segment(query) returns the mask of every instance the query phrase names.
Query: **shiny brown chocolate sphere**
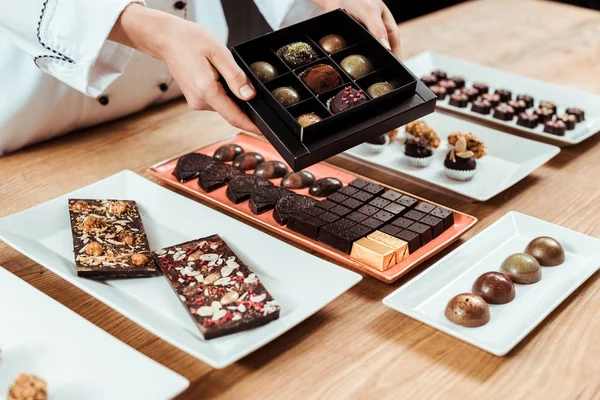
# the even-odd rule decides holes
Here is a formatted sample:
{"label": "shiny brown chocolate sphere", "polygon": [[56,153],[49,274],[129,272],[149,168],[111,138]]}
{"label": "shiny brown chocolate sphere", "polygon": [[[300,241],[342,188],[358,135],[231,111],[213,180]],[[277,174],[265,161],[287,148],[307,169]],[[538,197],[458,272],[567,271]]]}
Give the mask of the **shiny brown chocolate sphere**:
{"label": "shiny brown chocolate sphere", "polygon": [[485,325],[489,321],[490,317],[489,307],[485,300],[481,296],[470,293],[463,293],[452,298],[447,305],[445,311],[446,318],[453,323],[466,327],[477,327]]}
{"label": "shiny brown chocolate sphere", "polygon": [[252,63],[249,67],[250,69],[256,76],[261,82],[265,82],[275,78],[280,74],[275,67],[271,64],[266,62],[259,61]]}
{"label": "shiny brown chocolate sphere", "polygon": [[342,36],[335,34],[330,34],[321,38],[318,42],[322,49],[326,51],[327,53],[332,54],[344,49],[348,47],[348,43]]}
{"label": "shiny brown chocolate sphere", "polygon": [[317,114],[313,113],[307,113],[300,115],[297,119],[298,123],[303,127],[307,127],[311,125],[315,124],[321,121],[322,119]]}
{"label": "shiny brown chocolate sphere", "polygon": [[315,182],[315,178],[313,174],[308,171],[303,170],[296,172],[291,172],[285,175],[281,181],[279,186],[289,189],[300,189],[305,188],[311,186]]}
{"label": "shiny brown chocolate sphere", "polygon": [[542,277],[541,267],[538,261],[533,257],[528,254],[522,253],[516,253],[511,255],[505,259],[501,266],[501,271],[507,275],[514,283],[527,284],[537,283]]}
{"label": "shiny brown chocolate sphere", "polygon": [[350,55],[342,60],[340,64],[343,69],[354,79],[358,79],[374,71],[374,67],[369,59],[361,55]]}
{"label": "shiny brown chocolate sphere", "polygon": [[506,275],[500,272],[493,271],[482,274],[474,283],[472,289],[473,293],[479,295],[489,304],[505,304],[511,302],[515,297],[515,286],[511,279]]}
{"label": "shiny brown chocolate sphere", "polygon": [[297,91],[291,87],[279,87],[272,91],[272,95],[274,96],[277,101],[285,107],[289,107],[299,102],[301,98]]}
{"label": "shiny brown chocolate sphere", "polygon": [[244,149],[240,146],[234,143],[230,143],[219,147],[214,153],[212,158],[225,162],[234,160],[238,156],[243,153],[244,153]]}
{"label": "shiny brown chocolate sphere", "polygon": [[386,82],[377,82],[368,87],[367,92],[372,98],[376,98],[384,95],[394,90],[394,88],[390,83]]}
{"label": "shiny brown chocolate sphere", "polygon": [[541,266],[557,266],[561,264],[565,261],[565,252],[561,244],[556,240],[550,237],[544,236],[533,239],[527,246],[524,252],[532,256],[539,262]]}
{"label": "shiny brown chocolate sphere", "polygon": [[258,165],[254,171],[254,175],[256,175],[266,179],[273,179],[280,178],[284,176],[288,173],[288,168],[283,162],[277,161],[266,161]]}

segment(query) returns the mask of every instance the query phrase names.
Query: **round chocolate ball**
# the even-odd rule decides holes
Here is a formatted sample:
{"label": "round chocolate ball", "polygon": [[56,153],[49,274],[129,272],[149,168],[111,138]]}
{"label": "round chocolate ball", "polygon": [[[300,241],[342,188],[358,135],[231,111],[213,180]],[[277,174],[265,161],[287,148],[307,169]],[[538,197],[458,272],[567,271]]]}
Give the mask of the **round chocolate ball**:
{"label": "round chocolate ball", "polygon": [[466,327],[477,327],[485,325],[489,321],[490,317],[489,307],[485,300],[481,296],[471,293],[463,293],[452,298],[447,305],[445,311],[445,315],[448,320],[458,325]]}
{"label": "round chocolate ball", "polygon": [[277,51],[277,55],[292,68],[298,68],[318,59],[318,54],[311,45],[305,42],[295,42],[282,47]]}
{"label": "round chocolate ball", "polygon": [[272,95],[274,96],[277,101],[285,107],[289,107],[297,103],[301,100],[299,93],[295,89],[291,87],[279,87],[272,91]]}
{"label": "round chocolate ball", "polygon": [[331,66],[327,64],[318,64],[307,69],[299,75],[302,80],[311,90],[317,94],[322,94],[341,85],[342,83],[342,78],[339,72]]}
{"label": "round chocolate ball", "polygon": [[563,263],[565,259],[565,252],[561,244],[556,239],[545,236],[534,238],[527,246],[524,252],[535,258],[541,266],[557,266]]}
{"label": "round chocolate ball", "polygon": [[501,271],[505,273],[513,282],[523,284],[532,284],[538,282],[542,277],[541,267],[538,261],[530,255],[525,253],[517,253],[511,255],[505,259],[501,266]]}
{"label": "round chocolate ball", "polygon": [[340,64],[343,69],[354,79],[358,79],[366,75],[374,70],[374,66],[369,59],[361,55],[350,55],[342,60]]}
{"label": "round chocolate ball", "polygon": [[234,143],[230,143],[220,147],[214,152],[213,157],[218,160],[225,162],[234,160],[238,156],[243,153],[244,153],[244,149],[240,146]]}
{"label": "round chocolate ball", "polygon": [[505,304],[511,302],[515,297],[515,286],[511,279],[506,275],[500,272],[493,271],[482,274],[474,283],[472,289],[473,293],[479,295],[487,302],[491,304]]}
{"label": "round chocolate ball", "polygon": [[261,82],[265,82],[269,80],[273,79],[279,75],[278,71],[276,69],[272,64],[266,62],[260,61],[252,63],[249,67],[251,71],[252,71]]}
{"label": "round chocolate ball", "polygon": [[376,98],[384,95],[394,90],[394,88],[390,83],[386,82],[377,82],[368,87],[367,92],[372,98]]}
{"label": "round chocolate ball", "polygon": [[318,42],[322,49],[326,51],[327,53],[332,54],[344,49],[348,47],[348,43],[342,36],[335,34],[330,34],[321,38]]}
{"label": "round chocolate ball", "polygon": [[297,119],[298,123],[303,127],[307,127],[311,125],[315,124],[321,121],[322,119],[317,114],[313,113],[307,113],[300,115]]}
{"label": "round chocolate ball", "polygon": [[303,170],[296,172],[291,172],[285,175],[281,181],[279,186],[289,189],[300,189],[305,188],[311,186],[315,182],[315,178],[313,174],[308,171]]}

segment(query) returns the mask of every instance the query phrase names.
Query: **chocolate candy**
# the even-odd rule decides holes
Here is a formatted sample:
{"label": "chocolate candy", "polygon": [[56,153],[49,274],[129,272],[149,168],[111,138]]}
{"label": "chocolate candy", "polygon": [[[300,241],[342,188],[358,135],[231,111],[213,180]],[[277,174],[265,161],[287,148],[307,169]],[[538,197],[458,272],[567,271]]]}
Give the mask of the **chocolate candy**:
{"label": "chocolate candy", "polygon": [[523,100],[526,104],[526,108],[530,108],[533,107],[534,103],[534,99],[532,96],[524,94],[519,94],[521,95],[517,95],[516,99],[519,100]]}
{"label": "chocolate candy", "polygon": [[455,324],[466,327],[479,327],[484,325],[489,322],[490,316],[489,306],[482,297],[471,293],[463,293],[452,298],[447,305],[445,309],[445,315],[448,320]]}
{"label": "chocolate candy", "polygon": [[199,176],[201,170],[207,165],[216,162],[213,158],[203,154],[193,153],[189,153],[179,158],[173,173],[177,180],[183,183],[195,178]]}
{"label": "chocolate candy", "polygon": [[532,284],[537,282],[542,279],[542,274],[540,264],[535,258],[528,254],[522,253],[517,253],[510,256],[504,260],[501,266],[501,271],[508,275],[511,280],[516,283],[527,284]]}
{"label": "chocolate candy", "polygon": [[274,208],[277,202],[281,199],[288,196],[295,196],[295,194],[287,189],[275,186],[258,186],[251,193],[249,204],[249,209],[255,214],[261,214]]}
{"label": "chocolate candy", "polygon": [[398,227],[402,229],[406,229],[416,221],[413,220],[408,218],[400,217],[393,221],[392,222],[391,224]]}
{"label": "chocolate candy", "polygon": [[405,229],[394,235],[394,236],[407,242],[409,249],[409,253],[411,254],[417,251],[421,246],[421,237],[419,234],[407,229]]}
{"label": "chocolate candy", "polygon": [[418,202],[417,200],[407,195],[403,195],[400,199],[396,200],[397,203],[402,205],[408,209],[414,207]]}
{"label": "chocolate candy", "polygon": [[362,90],[357,90],[350,86],[347,86],[335,95],[329,102],[329,106],[330,110],[333,114],[337,114],[347,110],[364,103],[368,101],[367,97],[365,95]]}
{"label": "chocolate candy", "polygon": [[489,90],[489,86],[487,84],[480,82],[477,82],[473,83],[472,87],[477,90],[481,95],[488,94]]}
{"label": "chocolate candy", "polygon": [[474,112],[481,114],[487,115],[491,112],[491,108],[492,106],[490,102],[481,98],[476,100],[472,103],[471,111]]}
{"label": "chocolate candy", "polygon": [[539,123],[539,116],[535,114],[529,114],[526,112],[521,112],[518,116],[517,123],[518,125],[526,127],[532,129],[536,127]]}
{"label": "chocolate candy", "polygon": [[420,222],[416,222],[407,228],[407,229],[420,235],[421,245],[423,246],[430,242],[433,238],[433,233],[431,227],[427,225]]}
{"label": "chocolate candy", "polygon": [[444,224],[444,230],[448,229],[453,226],[454,222],[454,213],[450,210],[439,207],[437,207],[429,213],[431,214],[431,215],[442,219]]}
{"label": "chocolate candy", "polygon": [[429,89],[436,95],[438,102],[439,100],[443,100],[446,98],[447,94],[447,89],[438,85],[434,85],[429,87]]}
{"label": "chocolate candy", "polygon": [[293,68],[298,68],[318,59],[318,54],[309,43],[302,42],[296,42],[284,46],[277,50],[277,55],[288,65]]}
{"label": "chocolate candy", "polygon": [[432,73],[431,74],[437,78],[439,80],[443,80],[447,78],[447,74],[445,71],[437,69],[437,70],[432,71]]}
{"label": "chocolate candy", "polygon": [[578,108],[570,107],[572,108],[567,108],[566,111],[567,114],[570,114],[575,116],[577,120],[577,122],[580,122],[584,120],[585,118],[585,114],[583,110]]}
{"label": "chocolate candy", "polygon": [[474,283],[472,287],[473,293],[482,297],[487,302],[491,304],[505,304],[510,302],[514,299],[516,294],[514,285],[511,279],[506,275],[502,273],[493,271],[485,273],[479,277]]}
{"label": "chocolate candy", "polygon": [[501,103],[502,102],[507,102],[512,99],[512,93],[510,90],[504,89],[498,89],[494,92],[500,96]]}
{"label": "chocolate candy", "polygon": [[278,224],[283,225],[287,224],[289,216],[298,211],[302,211],[305,209],[311,208],[318,201],[308,196],[296,195],[294,196],[285,196],[279,199],[276,204],[274,209],[273,216],[274,219]]}
{"label": "chocolate candy", "polygon": [[350,220],[343,219],[324,226],[319,230],[318,241],[347,254],[350,254],[352,247],[354,241],[359,239],[366,234],[369,233],[369,229],[363,226],[358,225]]}
{"label": "chocolate candy", "polygon": [[561,244],[556,239],[545,236],[534,238],[526,247],[525,253],[530,255],[536,259],[540,264],[542,266],[557,266],[561,264],[565,261],[565,252]]}
{"label": "chocolate candy", "polygon": [[280,74],[273,65],[269,63],[261,61],[257,61],[249,65],[250,69],[254,74],[261,82],[265,82],[275,78]]}
{"label": "chocolate candy", "polygon": [[348,45],[347,41],[341,36],[336,34],[330,34],[321,38],[318,42],[322,49],[326,51],[329,54],[333,54],[346,48]]}
{"label": "chocolate candy", "polygon": [[353,243],[352,249],[350,255],[351,257],[375,268],[383,271],[388,269],[395,264],[395,249],[380,242],[367,237],[365,237]]}
{"label": "chocolate candy", "polygon": [[293,105],[298,103],[301,99],[300,95],[294,88],[290,87],[280,87],[275,89],[271,92],[277,101],[284,107],[289,107]]}
{"label": "chocolate candy", "polygon": [[340,62],[340,66],[354,79],[358,79],[374,71],[374,67],[370,60],[362,55],[355,54],[346,57]]}
{"label": "chocolate candy", "polygon": [[265,161],[263,156],[258,153],[254,152],[249,152],[247,153],[243,153],[236,157],[233,161],[232,166],[239,168],[243,170],[254,170],[257,166]]}
{"label": "chocolate candy", "polygon": [[456,107],[463,108],[467,107],[469,103],[469,98],[467,95],[460,93],[455,93],[450,96],[449,104]]}
{"label": "chocolate candy", "polygon": [[288,221],[287,228],[310,238],[316,240],[319,232],[320,228],[328,223],[328,222],[318,217],[315,217],[304,213],[298,212],[293,214],[288,217]]}
{"label": "chocolate candy", "polygon": [[414,209],[414,210],[419,211],[425,213],[429,213],[435,209],[436,207],[435,205],[424,202],[420,202]]}
{"label": "chocolate candy", "polygon": [[387,190],[380,196],[383,198],[391,201],[395,201],[401,198],[402,196],[402,194],[393,190]]}
{"label": "chocolate candy", "polygon": [[481,97],[482,99],[490,102],[492,106],[493,107],[494,107],[500,104],[501,102],[500,96],[498,94],[484,93]]}
{"label": "chocolate candy", "polygon": [[446,80],[442,80],[438,82],[437,85],[442,87],[446,89],[448,92],[453,93],[457,88],[457,86],[455,82],[454,81]]}
{"label": "chocolate candy", "polygon": [[213,158],[224,162],[231,161],[241,154],[244,153],[244,149],[240,146],[234,143],[230,143],[222,146],[217,149],[213,154]]}
{"label": "chocolate candy", "polygon": [[427,75],[420,78],[423,83],[427,86],[430,87],[437,84],[438,82],[438,78],[435,76],[431,74],[432,75]]}
{"label": "chocolate candy", "polygon": [[303,127],[307,127],[315,124],[323,120],[322,119],[321,117],[314,113],[306,113],[297,117],[297,120],[299,124]]}
{"label": "chocolate candy", "polygon": [[288,173],[288,168],[283,162],[277,161],[266,161],[258,165],[254,171],[255,175],[262,177],[266,179],[273,179],[280,178],[284,176]]}
{"label": "chocolate candy", "polygon": [[478,90],[474,88],[462,88],[460,92],[463,94],[467,95],[469,101],[473,101],[478,98],[480,94],[479,90]]}
{"label": "chocolate candy", "polygon": [[309,193],[311,196],[320,197],[325,197],[330,195],[341,189],[343,185],[341,181],[336,178],[328,177],[326,178],[322,178],[316,181],[310,186]]}
{"label": "chocolate candy", "polygon": [[198,179],[199,186],[206,192],[211,192],[227,184],[231,178],[237,175],[244,174],[243,171],[231,165],[222,163],[214,163],[208,165],[203,169],[200,172]]}
{"label": "chocolate candy", "polygon": [[394,88],[390,83],[386,82],[378,82],[373,84],[368,87],[367,92],[371,98],[376,98],[384,95],[394,90]]}
{"label": "chocolate candy", "polygon": [[539,120],[539,123],[544,123],[552,119],[553,115],[554,115],[554,111],[549,108],[539,107],[534,110],[534,114],[538,116]]}
{"label": "chocolate candy", "polygon": [[544,131],[544,132],[559,136],[564,136],[566,132],[567,127],[564,121],[560,120],[550,120],[545,122]]}
{"label": "chocolate candy", "polygon": [[418,211],[414,209],[412,209],[405,213],[404,216],[405,218],[410,219],[414,221],[418,221],[426,215],[426,213]]}
{"label": "chocolate candy", "polygon": [[458,89],[463,88],[465,85],[465,80],[463,77],[457,76],[452,76],[454,77],[450,77],[449,80],[453,81]]}
{"label": "chocolate candy", "polygon": [[552,110],[554,115],[555,114],[556,114],[557,109],[557,105],[554,103],[550,101],[540,101],[539,106],[541,108],[547,108]]}
{"label": "chocolate candy", "polygon": [[291,172],[285,175],[281,181],[279,186],[289,189],[300,189],[308,187],[314,183],[315,179],[314,175],[308,171],[302,171],[296,172]]}
{"label": "chocolate candy", "polygon": [[442,234],[444,230],[444,223],[442,219],[431,215],[428,215],[419,220],[419,223],[426,225],[430,227],[432,232],[433,238],[435,238]]}
{"label": "chocolate candy", "polygon": [[557,118],[557,119],[565,123],[566,127],[567,130],[571,130],[575,129],[577,122],[577,118],[575,115],[566,113]]}
{"label": "chocolate candy", "polygon": [[257,186],[270,186],[273,184],[266,179],[253,175],[242,174],[232,177],[229,182],[226,191],[227,198],[235,204],[238,204],[249,199],[252,192]]}
{"label": "chocolate candy", "polygon": [[310,88],[315,94],[321,94],[337,87],[342,84],[342,77],[336,69],[327,64],[318,64],[303,71],[299,76],[309,89]]}
{"label": "chocolate candy", "polygon": [[514,118],[515,114],[515,110],[512,107],[505,103],[501,103],[501,104],[496,107],[495,107],[493,115],[494,118],[499,119],[505,121],[510,121]]}
{"label": "chocolate candy", "polygon": [[521,112],[524,112],[527,108],[527,104],[522,100],[510,100],[506,103],[513,108],[517,114]]}

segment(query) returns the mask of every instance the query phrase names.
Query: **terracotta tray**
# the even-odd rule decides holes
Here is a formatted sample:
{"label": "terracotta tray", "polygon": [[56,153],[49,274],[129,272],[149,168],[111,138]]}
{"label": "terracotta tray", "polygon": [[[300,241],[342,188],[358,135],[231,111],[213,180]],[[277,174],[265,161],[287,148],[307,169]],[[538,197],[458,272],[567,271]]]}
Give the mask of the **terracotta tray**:
{"label": "terracotta tray", "polygon": [[[396,265],[385,271],[378,270],[351,258],[346,254],[329,247],[319,242],[296,233],[276,223],[272,216],[272,211],[257,215],[253,214],[248,207],[248,201],[235,205],[225,195],[226,187],[221,188],[209,193],[204,192],[199,186],[196,179],[181,184],[172,174],[179,156],[157,163],[148,169],[149,173],[168,184],[189,193],[269,230],[292,240],[350,267],[364,272],[384,282],[390,283],[396,280],[416,266],[442,250],[456,240],[473,226],[478,220],[474,217],[454,210],[455,223],[452,227]],[[219,147],[228,143],[235,143],[243,147],[246,152],[252,151],[262,154],[266,160],[279,160],[283,161],[275,149],[264,139],[243,133],[234,136],[196,150],[196,152],[211,155]],[[350,172],[326,163],[321,162],[306,169],[313,173],[317,179],[325,177],[336,177],[346,184],[357,178],[362,178],[413,197],[445,208],[449,208],[376,181]],[[308,195],[308,189],[296,190],[299,194]],[[271,180],[278,185],[279,179]]]}

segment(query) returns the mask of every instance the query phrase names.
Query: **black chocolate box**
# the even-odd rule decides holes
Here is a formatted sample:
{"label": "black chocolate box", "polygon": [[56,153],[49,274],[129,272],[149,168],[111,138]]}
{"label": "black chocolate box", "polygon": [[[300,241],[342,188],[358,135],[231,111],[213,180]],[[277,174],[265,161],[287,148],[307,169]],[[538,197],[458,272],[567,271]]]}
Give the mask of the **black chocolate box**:
{"label": "black chocolate box", "polygon": [[[235,59],[257,89],[257,96],[248,102],[242,101],[229,93],[257,126],[290,166],[296,171],[312,165],[432,112],[435,108],[436,96],[391,53],[386,50],[364,27],[344,11],[339,9],[268,34],[235,46],[231,49]],[[328,64],[338,71],[342,77],[342,83],[338,87],[318,95],[309,89],[298,75],[315,64]],[[316,50],[318,59],[295,69],[289,66],[277,54],[277,50],[283,46],[295,42],[306,42]],[[329,110],[328,101],[347,86],[363,91],[369,101],[334,115]],[[370,60],[374,67],[372,72],[358,79],[352,79],[339,64],[345,57],[356,54],[362,55]],[[347,40],[349,46],[330,55],[319,46],[319,39],[328,34],[339,34]],[[272,64],[280,74],[275,78],[261,83],[248,66],[257,61],[263,61]],[[300,102],[288,107],[282,106],[271,93],[274,89],[286,86],[295,88],[301,98]],[[371,98],[367,93],[367,88],[374,83],[386,81],[395,89],[381,97]],[[322,121],[304,128],[295,119],[303,113],[314,113],[321,117]]]}

